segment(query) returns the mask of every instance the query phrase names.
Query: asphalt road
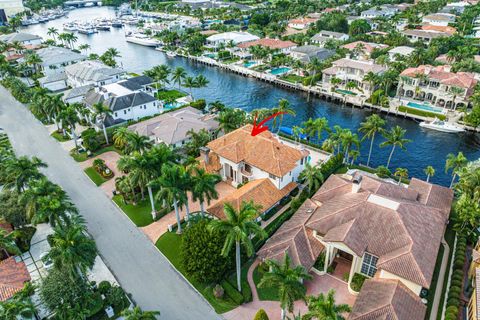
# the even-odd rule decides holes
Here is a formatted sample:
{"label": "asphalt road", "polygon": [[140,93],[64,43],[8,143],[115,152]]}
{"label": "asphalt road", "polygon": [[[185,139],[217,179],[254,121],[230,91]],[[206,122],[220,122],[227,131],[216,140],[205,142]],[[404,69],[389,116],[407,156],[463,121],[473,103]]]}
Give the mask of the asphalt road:
{"label": "asphalt road", "polygon": [[94,237],[101,255],[124,289],[131,294],[138,305],[145,310],[160,310],[162,319],[189,319],[202,320],[221,319],[210,306],[177,272],[139,229],[134,226],[130,221],[83,173],[79,166],[48,133],[46,128],[21,104],[16,101],[4,87],[0,86],[0,127],[5,129],[17,154],[39,157],[49,165],[44,174],[52,181],[60,185],[69,195],[87,222],[89,233]]}

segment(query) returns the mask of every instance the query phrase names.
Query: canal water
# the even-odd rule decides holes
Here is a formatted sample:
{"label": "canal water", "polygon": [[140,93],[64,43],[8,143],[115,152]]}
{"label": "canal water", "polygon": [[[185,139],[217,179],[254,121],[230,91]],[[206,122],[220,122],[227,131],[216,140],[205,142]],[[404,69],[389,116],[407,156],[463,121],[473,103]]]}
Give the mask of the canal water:
{"label": "canal water", "polygon": [[[180,57],[170,58],[163,53],[150,48],[126,42],[123,35],[127,29],[114,29],[91,35],[78,34],[77,46],[87,42],[91,47],[88,53],[100,54],[110,47],[117,48],[122,56],[117,60],[128,71],[139,73],[156,65],[165,64],[172,68],[183,66],[190,75],[203,74],[210,82],[208,88],[194,89],[193,94],[195,98],[203,98],[210,102],[218,100],[230,107],[237,107],[248,111],[255,108],[273,108],[281,98],[288,99],[296,112],[296,117],[285,116],[284,125],[289,126],[298,125],[309,118],[326,117],[329,121],[330,126],[336,125],[356,131],[361,123],[371,112],[367,110],[354,109],[314,98],[309,99],[305,93],[293,92],[276,86],[238,75],[220,69],[199,64]],[[480,135],[471,133],[455,134],[442,133],[421,128],[418,123],[411,120],[385,115],[388,127],[399,125],[407,130],[406,138],[413,140],[407,146],[407,151],[396,150],[390,166],[392,170],[398,167],[408,168],[410,176],[425,179],[423,169],[430,164],[435,168],[436,174],[430,181],[448,186],[451,176],[444,171],[446,154],[462,151],[469,160],[480,159]],[[47,38],[47,28],[56,27],[61,33],[63,23],[75,20],[86,21],[102,17],[112,17],[116,14],[112,8],[102,7],[94,7],[72,10],[67,17],[23,28],[23,30]],[[377,145],[382,142],[382,138],[377,138],[372,156],[371,166],[385,165],[390,151],[389,147],[381,148]],[[369,142],[364,140],[361,149],[361,155],[357,162],[365,163],[368,155]]]}

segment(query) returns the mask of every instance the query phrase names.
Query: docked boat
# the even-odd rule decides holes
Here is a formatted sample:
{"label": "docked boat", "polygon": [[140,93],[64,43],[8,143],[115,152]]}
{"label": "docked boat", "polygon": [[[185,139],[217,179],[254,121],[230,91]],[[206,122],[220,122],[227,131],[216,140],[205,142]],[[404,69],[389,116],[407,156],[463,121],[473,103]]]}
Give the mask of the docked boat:
{"label": "docked boat", "polygon": [[155,47],[159,45],[159,41],[155,39],[153,39],[144,34],[138,33],[130,33],[125,36],[126,41],[129,42],[145,46],[151,47]]}
{"label": "docked boat", "polygon": [[441,120],[437,118],[435,120],[431,121],[426,121],[422,122],[419,124],[421,127],[434,130],[449,133],[458,133],[463,132],[466,130],[463,128],[458,126]]}
{"label": "docked boat", "polygon": [[167,51],[166,53],[167,57],[173,57],[171,58],[176,57],[176,53],[172,51]]}
{"label": "docked boat", "polygon": [[77,30],[80,33],[90,35],[88,34],[93,34],[97,32],[98,32],[92,25],[86,24],[80,24],[82,25],[78,25]]}
{"label": "docked boat", "polygon": [[72,22],[68,23],[64,23],[63,26],[63,30],[68,31],[77,31],[77,27],[76,23]]}
{"label": "docked boat", "polygon": [[99,24],[95,25],[95,28],[100,31],[109,31],[111,30],[111,26],[110,25],[101,23],[102,24]]}
{"label": "docked boat", "polygon": [[122,28],[123,26],[123,25],[122,21],[115,19],[116,20],[112,20],[111,25],[112,27],[117,28]]}

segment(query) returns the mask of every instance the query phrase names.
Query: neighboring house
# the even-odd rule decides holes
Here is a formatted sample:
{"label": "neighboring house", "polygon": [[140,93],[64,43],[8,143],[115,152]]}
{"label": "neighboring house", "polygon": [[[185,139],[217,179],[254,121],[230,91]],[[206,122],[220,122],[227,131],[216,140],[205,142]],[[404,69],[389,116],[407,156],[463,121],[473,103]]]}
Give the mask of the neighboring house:
{"label": "neighboring house", "polygon": [[206,209],[209,213],[223,219],[223,204],[229,201],[237,210],[243,201],[253,201],[262,205],[261,213],[266,212],[276,205],[293,190],[297,187],[297,181],[306,164],[309,160],[309,151],[287,145],[283,143],[269,131],[263,132],[255,136],[251,135],[252,125],[245,126],[209,142],[206,147],[201,148],[200,164],[210,172],[217,173],[226,181],[237,187],[242,186],[232,194]]}
{"label": "neighboring house", "polygon": [[317,44],[321,46],[324,46],[327,41],[332,40],[341,41],[345,41],[349,39],[349,36],[346,34],[338,32],[328,31],[322,30],[311,38],[311,42],[315,44]]}
{"label": "neighboring house", "polygon": [[383,7],[372,8],[361,12],[361,18],[366,19],[388,18],[392,17],[399,11],[397,8],[388,6],[381,6]]}
{"label": "neighboring house", "polygon": [[433,13],[435,14],[430,14],[423,17],[422,20],[423,23],[438,26],[447,26],[451,23],[455,23],[456,16],[452,14],[446,13]]}
{"label": "neighboring house", "polygon": [[401,32],[401,34],[402,34],[408,38],[411,42],[418,42],[418,41],[426,43],[424,44],[428,44],[432,41],[430,40],[441,37],[449,37],[450,35],[449,33],[438,31],[431,30],[431,31],[427,30],[413,29],[408,29]]}
{"label": "neighboring house", "polygon": [[25,7],[23,5],[23,1],[21,0],[1,0],[0,3],[1,3],[1,7],[4,11],[7,17],[9,17],[25,11]]}
{"label": "neighboring house", "polygon": [[255,41],[244,42],[236,46],[242,50],[246,50],[254,46],[260,46],[268,48],[272,50],[275,50],[286,54],[290,53],[290,50],[297,47],[297,44],[291,41],[285,41],[277,39],[263,38],[264,39],[253,40]]}
{"label": "neighboring house", "polygon": [[424,101],[443,108],[455,109],[462,106],[468,106],[470,97],[473,93],[477,81],[472,73],[463,72],[451,73],[451,66],[447,65],[439,66],[421,65],[416,68],[406,68],[400,75],[397,93],[397,97]]}
{"label": "neighboring house", "polygon": [[462,15],[466,8],[472,4],[466,1],[462,1],[460,2],[456,2],[448,3],[441,11],[441,12],[446,13],[452,13],[458,15]]}
{"label": "neighboring house", "polygon": [[232,32],[228,32],[220,33],[209,36],[206,40],[208,45],[212,47],[216,48],[222,45],[226,45],[232,43],[236,45],[246,42],[252,41],[260,39],[259,37],[251,34],[247,32],[242,32],[234,31]]}
{"label": "neighboring house", "polygon": [[288,22],[288,27],[299,30],[302,30],[307,29],[319,19],[317,19],[308,17],[304,17],[306,18],[293,19]]}
{"label": "neighboring house", "polygon": [[81,103],[87,93],[95,87],[92,85],[86,85],[84,86],[76,87],[66,91],[62,99],[66,103],[72,104],[73,103]]}
{"label": "neighboring house", "polygon": [[56,91],[60,91],[65,89],[68,88],[67,77],[67,75],[63,72],[59,72],[57,73],[53,73],[39,79],[40,86],[54,92]]}
{"label": "neighboring house", "polygon": [[320,62],[321,61],[325,60],[335,55],[335,51],[327,49],[312,45],[306,45],[291,49],[290,56],[295,59],[305,63],[309,63],[313,58],[317,58]]}
{"label": "neighboring house", "polygon": [[415,50],[414,48],[406,46],[399,46],[394,48],[393,48],[388,51],[388,54],[391,61],[395,61],[398,55],[399,56],[406,57],[413,53]]}
{"label": "neighboring house", "polygon": [[370,58],[370,56],[375,49],[379,50],[388,48],[388,45],[375,43],[371,42],[357,41],[343,45],[342,48],[348,49],[352,53],[354,57],[366,60]]}
{"label": "neighboring house", "polygon": [[40,45],[42,42],[42,38],[36,35],[27,33],[20,32],[17,32],[8,34],[2,35],[0,35],[0,41],[2,41],[11,44],[15,42],[17,42],[25,46],[29,45],[34,46]]}
{"label": "neighboring house", "polygon": [[198,132],[203,129],[210,133],[211,136],[213,136],[219,125],[212,115],[205,115],[199,110],[192,107],[186,107],[178,110],[163,114],[155,117],[135,124],[128,127],[130,130],[142,135],[149,137],[154,143],[163,143],[175,147],[180,147],[191,140],[187,133],[191,130]]}
{"label": "neighboring house", "polygon": [[[329,91],[342,90],[348,93],[359,94],[365,95],[367,97],[371,95],[375,89],[369,82],[364,80],[366,74],[372,72],[375,74],[381,74],[387,70],[386,67],[376,64],[371,60],[366,61],[360,60],[355,60],[347,58],[343,58],[333,62],[331,67],[323,70],[322,75],[322,87],[327,89]],[[338,84],[332,84],[331,82],[333,78],[338,78],[341,82]],[[347,83],[352,83],[356,84],[356,88],[346,88]]]}
{"label": "neighboring house", "polygon": [[118,82],[127,73],[123,70],[118,68],[111,68],[98,61],[83,61],[65,67],[65,72],[68,78],[67,83],[73,87],[83,86],[88,84],[92,84],[95,86],[101,86],[112,83]]}
{"label": "neighboring house", "polygon": [[50,46],[51,47],[42,48],[35,51],[39,56],[42,61],[41,65],[43,73],[46,75],[49,75],[63,71],[65,66],[73,64],[88,59],[85,55],[80,54],[68,49],[60,47],[56,47]]}
{"label": "neighboring house", "polygon": [[471,278],[472,294],[469,301],[467,306],[466,319],[471,320],[480,320],[480,267],[476,267]]}
{"label": "neighboring house", "polygon": [[455,27],[447,26],[443,26],[427,25],[423,25],[421,28],[421,30],[428,31],[433,31],[442,32],[447,34],[451,36],[457,32],[457,30]]}
{"label": "neighboring house", "polygon": [[[408,187],[385,181],[364,172],[355,171],[350,174],[339,174],[331,175],[311,199],[307,199],[299,209],[265,244],[256,254],[263,260],[270,259],[281,260],[287,251],[291,254],[293,265],[302,265],[309,269],[313,266],[322,252],[324,260],[322,273],[326,273],[330,266],[335,265],[340,261],[350,267],[347,281],[349,292],[356,293],[350,286],[355,273],[374,280],[366,281],[360,292],[350,317],[355,316],[349,319],[379,319],[359,316],[365,312],[365,303],[385,307],[391,304],[392,295],[391,290],[400,290],[417,300],[423,288],[429,289],[432,281],[437,256],[449,216],[453,197],[453,190],[413,178]],[[411,316],[390,319],[424,319],[417,316],[416,311],[422,313],[423,308],[414,308]],[[377,283],[377,288],[372,291],[370,285]],[[378,295],[384,295],[381,300],[374,298]],[[386,291],[387,285],[392,287]]]}
{"label": "neighboring house", "polygon": [[20,260],[17,261],[17,257],[10,257],[0,262],[0,301],[5,301],[13,297],[15,293],[19,292],[24,288],[24,284],[32,279],[31,278],[24,262]]}
{"label": "neighboring house", "polygon": [[156,89],[154,83],[155,81],[151,78],[145,75],[139,75],[141,76],[137,76],[129,78],[125,80],[122,80],[116,83],[117,84],[131,91],[140,91],[145,92],[153,96],[156,91]]}

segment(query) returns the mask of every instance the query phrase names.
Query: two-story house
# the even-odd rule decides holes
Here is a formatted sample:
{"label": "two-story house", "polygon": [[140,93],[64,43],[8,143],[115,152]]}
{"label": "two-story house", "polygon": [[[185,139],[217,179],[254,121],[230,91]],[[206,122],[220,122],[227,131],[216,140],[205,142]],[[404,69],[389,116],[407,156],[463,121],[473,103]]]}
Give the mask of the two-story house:
{"label": "two-story house", "polygon": [[397,98],[413,99],[427,102],[433,105],[444,108],[455,109],[459,107],[469,105],[469,97],[473,94],[474,88],[477,82],[473,74],[465,72],[451,72],[451,66],[447,65],[439,66],[421,65],[416,68],[406,68],[400,75],[399,83],[397,93]]}
{"label": "two-story house", "polygon": [[318,45],[323,47],[327,41],[332,40],[339,41],[343,42],[349,39],[349,35],[344,33],[330,31],[322,30],[311,38],[311,42]]}
{"label": "two-story house", "polygon": [[427,30],[419,29],[407,29],[402,31],[401,34],[408,38],[410,42],[422,42],[426,44],[430,44],[431,41],[436,38],[445,37],[450,37],[451,35],[452,34],[442,31],[432,30],[428,30],[428,27]]}
{"label": "two-story house", "polygon": [[122,77],[127,73],[122,69],[109,67],[99,61],[89,61],[82,61],[65,67],[65,73],[67,77],[67,83],[73,87],[77,87],[91,84],[95,86],[101,86],[117,82],[122,79]]}
{"label": "two-story house", "polygon": [[446,13],[436,13],[432,14],[426,15],[422,18],[422,22],[426,24],[438,26],[447,26],[451,23],[455,23],[456,16],[452,14]]}
{"label": "two-story house", "polygon": [[306,164],[310,160],[308,151],[285,144],[270,132],[266,131],[255,136],[251,136],[252,125],[245,126],[209,142],[206,147],[201,149],[200,164],[205,167],[208,171],[217,173],[226,181],[239,188],[234,192],[208,208],[206,212],[223,219],[223,204],[227,202],[238,208],[243,201],[252,201],[262,206],[261,212],[266,212],[277,204],[293,190],[297,187],[297,181]]}
{"label": "two-story house", "polygon": [[375,42],[355,41],[350,43],[349,43],[342,46],[342,48],[346,49],[350,51],[351,56],[357,59],[361,59],[368,60],[373,52],[374,50],[378,50],[387,49],[389,45],[374,43]]}
{"label": "two-story house", "polygon": [[298,30],[303,30],[307,29],[319,19],[314,18],[306,17],[304,18],[300,18],[289,20],[288,25],[288,27]]}
{"label": "two-story house", "polygon": [[0,35],[0,41],[10,44],[17,43],[19,43],[24,46],[36,46],[41,45],[41,44],[43,40],[40,36],[32,34],[20,32],[16,32],[8,34]]}
{"label": "two-story house", "polygon": [[285,54],[289,54],[291,50],[297,47],[297,44],[291,41],[284,41],[279,39],[265,38],[256,40],[242,43],[236,46],[241,50],[247,50],[252,47],[257,46],[265,47],[271,50],[277,51]]}

